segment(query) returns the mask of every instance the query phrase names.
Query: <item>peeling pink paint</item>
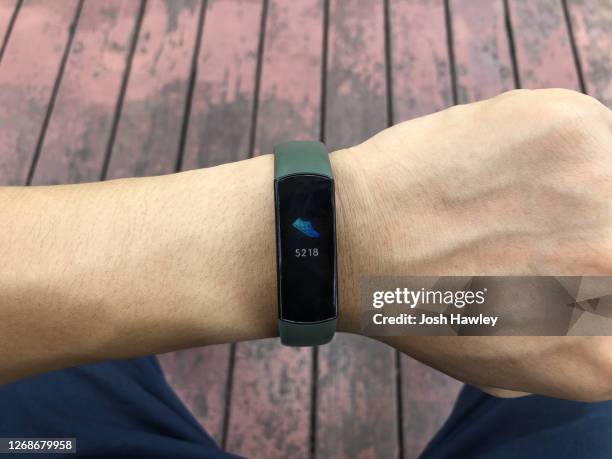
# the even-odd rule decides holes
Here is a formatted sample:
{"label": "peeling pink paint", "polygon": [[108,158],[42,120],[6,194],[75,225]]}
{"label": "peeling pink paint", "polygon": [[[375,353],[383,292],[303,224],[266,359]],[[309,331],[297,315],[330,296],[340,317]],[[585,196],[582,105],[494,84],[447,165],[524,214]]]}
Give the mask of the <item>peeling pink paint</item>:
{"label": "peeling pink paint", "polygon": [[485,99],[514,88],[512,65],[508,41],[505,26],[504,12],[502,0],[450,0],[451,9],[458,95],[458,101],[462,103]]}
{"label": "peeling pink paint", "polygon": [[133,60],[116,137],[109,165],[108,178],[174,173],[179,147],[197,32],[201,3],[193,0],[151,0],[147,4]]}
{"label": "peeling pink paint", "polygon": [[68,37],[69,25],[74,17],[77,4],[76,0],[67,0],[59,2],[40,1],[24,2],[13,29],[0,66],[0,146],[0,182],[4,184],[24,184],[36,146]]}
{"label": "peeling pink paint", "polygon": [[241,2],[231,1],[217,1],[211,2],[206,15],[205,26],[200,57],[200,62],[203,70],[198,80],[201,85],[209,85],[214,86],[220,90],[210,92],[209,104],[234,103],[238,94],[252,94],[254,90],[261,9],[261,2],[250,0]]}
{"label": "peeling pink paint", "polygon": [[406,355],[401,355],[402,384],[402,410],[404,414],[404,459],[416,459],[425,447],[445,422],[454,405],[459,391],[464,387],[462,383]]}
{"label": "peeling pink paint", "polygon": [[[147,5],[132,65],[129,88],[129,94],[130,100],[136,101],[158,96],[168,82],[187,80],[190,72],[195,43],[201,2],[191,0],[150,0]],[[169,15],[169,8],[174,10],[174,18]]]}
{"label": "peeling pink paint", "polygon": [[331,0],[330,7],[328,45],[328,66],[326,94],[326,115],[325,142],[331,150],[348,147],[359,143],[387,126],[387,119],[384,4],[382,0],[359,1],[355,0]]}
{"label": "peeling pink paint", "polygon": [[198,73],[194,91],[183,165],[187,169],[215,165],[232,160],[245,159],[249,154],[249,143],[254,96],[262,1],[246,0],[239,2],[232,0],[217,0],[213,2],[208,2],[198,64]]}
{"label": "peeling pink paint", "polygon": [[311,373],[311,350],[306,348],[290,348],[281,346],[278,339],[268,339],[255,342],[241,343],[237,345],[229,431],[227,441],[227,450],[248,457],[282,458],[289,457],[298,459],[309,457],[309,433]]}
{"label": "peeling pink paint", "polygon": [[[338,68],[350,70],[353,75],[366,84],[367,91],[382,98],[386,96],[386,86],[384,74],[385,62],[384,23],[384,8],[382,0],[330,0],[330,20],[328,61],[330,69]],[[343,83],[350,83],[349,79]]]}
{"label": "peeling pink paint", "polygon": [[230,345],[214,345],[164,354],[158,357],[167,380],[194,416],[205,428],[210,435],[220,444],[222,439],[222,431],[225,412],[225,400],[229,367]]}
{"label": "peeling pink paint", "polygon": [[323,21],[323,4],[321,0],[303,0],[288,2],[277,0],[270,0],[266,28],[266,35],[263,59],[256,144],[256,154],[272,153],[273,144],[290,139],[303,139],[318,138],[320,110]]}
{"label": "peeling pink paint", "polygon": [[317,399],[317,430],[316,435],[317,457],[326,458],[350,458],[399,457],[398,440],[396,424],[398,419],[397,404],[397,388],[395,382],[395,353],[394,349],[380,342],[364,337],[348,334],[338,334],[330,345],[320,348]]}
{"label": "peeling pink paint", "polygon": [[79,20],[57,98],[45,137],[33,183],[38,184],[71,183],[98,180],[105,155],[121,84],[125,68],[138,9],[138,2],[127,0],[98,0],[94,2],[85,2]]}
{"label": "peeling pink paint", "polygon": [[572,53],[570,41],[562,6],[561,0],[509,0],[513,33],[520,77],[521,87],[534,89],[539,88],[558,87],[579,90],[579,81]]}
{"label": "peeling pink paint", "polygon": [[18,0],[2,0],[0,3],[0,47],[2,42],[9,27],[10,22],[13,15],[15,11]]}
{"label": "peeling pink paint", "polygon": [[582,68],[587,92],[600,100],[610,108],[612,108],[612,3],[595,0],[570,0],[568,4],[574,30],[574,34]]}
{"label": "peeling pink paint", "polygon": [[447,34],[445,26],[445,13],[443,0],[391,0],[390,5],[390,14],[394,121],[398,122],[438,111],[452,104],[452,95],[450,69],[448,61],[449,53],[447,45]]}

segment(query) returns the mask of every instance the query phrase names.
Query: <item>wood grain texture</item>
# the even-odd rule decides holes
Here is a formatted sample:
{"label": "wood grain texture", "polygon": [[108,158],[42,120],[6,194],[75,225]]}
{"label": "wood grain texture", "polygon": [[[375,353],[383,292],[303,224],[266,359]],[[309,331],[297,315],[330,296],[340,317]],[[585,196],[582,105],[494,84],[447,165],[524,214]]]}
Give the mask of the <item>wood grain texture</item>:
{"label": "wood grain texture", "polygon": [[59,2],[40,1],[26,1],[22,6],[0,65],[0,184],[16,185],[25,183],[34,154],[68,39],[70,25],[75,16],[77,0],[67,0]]}
{"label": "wood grain texture", "polygon": [[198,60],[198,72],[194,90],[183,164],[185,169],[216,165],[249,157],[249,139],[252,127],[252,113],[255,88],[257,57],[263,0],[215,0],[208,2],[200,53]]}
{"label": "wood grain texture", "polygon": [[[304,458],[309,457],[312,375],[312,350],[307,348],[295,349],[281,346],[278,339],[237,344],[227,443],[227,450],[249,457],[282,458]],[[289,2],[272,0],[268,6],[262,62],[255,144],[255,153],[270,153],[274,144],[287,139],[315,139],[319,138],[320,89],[323,25],[323,3],[318,0],[302,0]]]}
{"label": "wood grain texture", "polygon": [[585,85],[587,93],[597,98],[612,109],[612,0],[568,0],[568,5],[580,62],[583,73]]}
{"label": "wood grain texture", "polygon": [[570,38],[563,10],[562,0],[509,0],[510,15],[521,87],[533,89],[538,88],[557,87],[580,90],[579,80],[572,52]]}
{"label": "wood grain texture", "polygon": [[[251,128],[252,110],[255,86],[255,74],[262,2],[258,0],[252,0],[237,2],[233,0],[207,1],[199,54],[189,122],[184,151],[183,170],[211,166],[248,157],[248,141]],[[168,378],[184,402],[216,441],[221,444],[223,440],[224,419],[228,414],[226,404],[231,353],[231,345],[220,345],[179,352],[162,356],[161,361]],[[177,373],[177,366],[186,369]],[[167,165],[172,165],[173,158]]]}
{"label": "wood grain texture", "polygon": [[116,136],[110,160],[107,177],[112,178],[135,176],[157,175],[174,172],[177,160],[185,108],[202,1],[196,0],[150,0],[147,4],[134,55]]}
{"label": "wood grain texture", "polygon": [[[345,457],[397,457],[399,451],[397,394],[394,349],[368,338],[339,333],[331,344],[319,348],[319,370],[317,391],[316,436],[316,456],[320,458]],[[325,141],[331,150],[354,145],[366,139],[387,126],[384,3],[378,0],[358,1],[346,1],[332,0],[330,5],[327,73]]]}
{"label": "wood grain texture", "polygon": [[277,338],[237,344],[236,350],[234,377],[232,388],[228,434],[226,447],[228,451],[247,457],[260,458],[307,458],[309,454],[309,430],[312,358],[310,349],[281,347]]}
{"label": "wood grain texture", "polygon": [[450,8],[457,88],[457,98],[459,103],[471,102],[491,97],[515,87],[510,50],[505,25],[504,7],[502,0],[450,0]]}
{"label": "wood grain texture", "polygon": [[413,359],[405,357],[402,361],[402,403],[404,431],[404,459],[416,459],[434,435],[444,423],[451,411],[460,390],[464,384]]}
{"label": "wood grain texture", "polygon": [[76,183],[99,180],[111,131],[122,80],[126,65],[139,6],[139,2],[128,0],[100,0],[85,2],[81,14],[62,80],[33,179],[34,184]]}
{"label": "wood grain texture", "polygon": [[221,445],[223,434],[223,424],[226,411],[226,400],[228,377],[228,368],[230,356],[230,345],[215,345],[169,353],[158,356],[167,381],[175,391],[184,404],[217,443]]}
{"label": "wood grain texture", "polygon": [[[391,69],[393,73],[393,104],[395,121],[401,121],[437,111],[452,105],[452,93],[444,4],[443,0],[393,0],[390,4]],[[461,383],[405,355],[400,355],[403,444],[403,459],[416,459],[427,443],[439,429],[451,411]]]}
{"label": "wood grain texture", "polygon": [[452,85],[450,72],[444,2],[443,0],[391,0],[389,7],[390,35],[392,67],[393,122],[399,122],[440,110],[452,104]]}
{"label": "wood grain texture", "polygon": [[319,368],[317,393],[316,454],[317,458],[389,458],[398,457],[399,451],[397,394],[394,349],[379,342],[361,336],[338,333],[333,342],[319,350]]}
{"label": "wood grain texture", "polygon": [[19,0],[0,0],[0,45],[1,47],[6,36],[10,23],[15,12]]}
{"label": "wood grain texture", "polygon": [[359,143],[387,126],[386,74],[385,69],[385,40],[384,5],[382,0],[330,0],[328,43],[325,132],[325,141],[331,151]]}
{"label": "wood grain texture", "polygon": [[288,2],[277,0],[270,0],[267,20],[262,68],[256,131],[255,154],[266,154],[272,152],[274,144],[286,140],[306,140],[319,138],[321,83],[323,23],[323,0],[303,0]]}

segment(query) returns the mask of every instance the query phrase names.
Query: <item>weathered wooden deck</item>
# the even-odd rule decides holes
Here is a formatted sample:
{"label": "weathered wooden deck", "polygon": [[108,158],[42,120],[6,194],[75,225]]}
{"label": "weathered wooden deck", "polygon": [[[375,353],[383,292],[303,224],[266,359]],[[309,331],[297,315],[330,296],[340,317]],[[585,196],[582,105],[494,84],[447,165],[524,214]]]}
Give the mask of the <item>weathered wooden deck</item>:
{"label": "weathered wooden deck", "polygon": [[[55,184],[164,173],[219,164],[269,152],[279,138],[323,138],[332,150],[358,142],[388,125],[452,105],[485,98],[516,87],[564,87],[582,90],[612,105],[612,0],[135,0],[0,0],[0,183],[5,184]],[[347,457],[414,458],[449,412],[460,384],[378,343],[358,337],[339,335],[331,345],[315,350],[281,348],[276,339],[196,349],[161,356],[169,381],[207,429],[226,449],[251,457]]]}

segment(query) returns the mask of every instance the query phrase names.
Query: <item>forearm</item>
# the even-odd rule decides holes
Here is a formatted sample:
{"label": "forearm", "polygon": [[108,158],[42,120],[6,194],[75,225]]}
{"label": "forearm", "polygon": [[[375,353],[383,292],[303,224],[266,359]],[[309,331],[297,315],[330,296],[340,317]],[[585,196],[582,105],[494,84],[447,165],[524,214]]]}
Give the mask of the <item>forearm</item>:
{"label": "forearm", "polygon": [[[0,254],[3,260],[0,270],[0,342],[0,383],[27,375],[93,361],[159,353],[187,347],[269,337],[277,335],[277,311],[273,179],[273,157],[268,155],[217,167],[164,176],[118,180],[97,183],[46,187],[0,187]],[[357,332],[355,293],[359,276],[368,269],[360,252],[371,238],[362,236],[373,216],[367,198],[368,175],[352,151],[343,150],[330,154],[336,180],[340,300],[339,331]]]}
{"label": "forearm", "polygon": [[276,334],[276,281],[274,251],[274,216],[271,155],[219,167],[166,176],[67,186],[0,189],[0,256],[0,309],[3,319],[0,323],[0,380],[14,379],[28,374],[90,361],[155,353],[192,346],[267,337]]}

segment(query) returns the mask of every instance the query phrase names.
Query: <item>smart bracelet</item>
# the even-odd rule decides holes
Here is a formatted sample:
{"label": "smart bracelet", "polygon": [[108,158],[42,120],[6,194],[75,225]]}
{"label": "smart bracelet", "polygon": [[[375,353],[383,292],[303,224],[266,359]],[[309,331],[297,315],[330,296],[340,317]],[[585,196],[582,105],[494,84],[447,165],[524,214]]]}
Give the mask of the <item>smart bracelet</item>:
{"label": "smart bracelet", "polygon": [[281,342],[289,346],[312,346],[330,342],[335,332],[338,313],[337,300],[336,250],[335,229],[334,182],[330,162],[325,146],[321,142],[307,141],[293,141],[276,145],[274,149],[274,159],[275,177],[274,181],[279,323]]}

